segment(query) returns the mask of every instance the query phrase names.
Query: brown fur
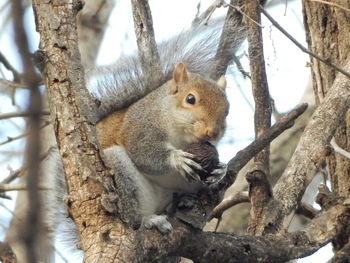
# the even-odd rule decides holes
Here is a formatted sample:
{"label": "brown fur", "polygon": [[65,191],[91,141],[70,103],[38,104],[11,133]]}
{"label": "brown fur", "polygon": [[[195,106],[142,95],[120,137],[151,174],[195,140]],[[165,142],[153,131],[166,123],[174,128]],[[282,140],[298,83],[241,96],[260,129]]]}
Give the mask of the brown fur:
{"label": "brown fur", "polygon": [[120,135],[121,129],[126,111],[128,110],[126,109],[122,109],[124,110],[117,111],[111,114],[105,118],[98,122],[96,127],[97,129],[98,138],[102,148],[104,149],[109,147],[113,145],[123,145],[123,141],[121,136]]}

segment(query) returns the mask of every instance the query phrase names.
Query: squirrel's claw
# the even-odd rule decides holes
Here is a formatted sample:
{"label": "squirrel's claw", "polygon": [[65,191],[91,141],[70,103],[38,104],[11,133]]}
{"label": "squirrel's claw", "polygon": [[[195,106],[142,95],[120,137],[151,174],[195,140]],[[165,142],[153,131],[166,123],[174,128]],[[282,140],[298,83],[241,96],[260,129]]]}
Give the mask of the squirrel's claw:
{"label": "squirrel's claw", "polygon": [[171,162],[172,164],[187,181],[199,181],[201,180],[199,176],[196,172],[197,171],[204,171],[204,170],[201,165],[196,162],[193,160],[194,156],[193,154],[185,152],[181,150],[174,150],[172,155],[171,156]]}
{"label": "squirrel's claw", "polygon": [[207,177],[205,182],[209,184],[213,184],[218,182],[222,180],[225,176],[227,171],[227,165],[224,163],[222,163],[220,162],[217,167],[217,168],[215,169],[211,172],[211,176]]}

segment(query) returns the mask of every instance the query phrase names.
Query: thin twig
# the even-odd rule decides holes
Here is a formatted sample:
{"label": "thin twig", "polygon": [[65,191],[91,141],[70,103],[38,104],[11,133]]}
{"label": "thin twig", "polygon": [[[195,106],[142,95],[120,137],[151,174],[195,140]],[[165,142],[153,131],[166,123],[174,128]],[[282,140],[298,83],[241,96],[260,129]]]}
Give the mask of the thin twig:
{"label": "thin twig", "polygon": [[339,4],[326,1],[320,0],[310,0],[308,1],[315,2],[326,4],[332,6],[337,7],[345,11],[350,12],[350,9],[346,8],[343,6],[339,5]]}
{"label": "thin twig", "polygon": [[11,182],[16,179],[16,178],[21,177],[25,174],[26,168],[27,167],[23,167],[10,173],[10,175],[3,179],[0,183],[1,184],[7,184]]}
{"label": "thin twig", "polygon": [[24,85],[24,84],[16,82],[9,81],[4,79],[0,79],[0,85],[11,88],[21,88],[26,89],[29,88]]}
{"label": "thin twig", "polygon": [[334,136],[330,142],[331,146],[333,147],[334,151],[340,154],[349,159],[350,159],[350,153],[346,151],[337,145],[336,141],[335,143],[335,139]]}
{"label": "thin twig", "polygon": [[321,211],[319,211],[311,206],[311,205],[303,203],[301,203],[298,207],[296,211],[296,213],[300,214],[310,219],[312,219]]}
{"label": "thin twig", "polygon": [[[18,183],[20,184],[0,184],[0,192],[11,191],[15,191],[28,190],[28,189],[27,185],[23,183]],[[38,185],[38,190],[52,190],[52,187],[44,185]]]}
{"label": "thin twig", "polygon": [[16,69],[10,64],[6,58],[2,53],[1,51],[0,54],[0,61],[8,70],[12,72],[13,76],[13,80],[16,82],[18,82],[20,80],[20,76]]}
{"label": "thin twig", "polygon": [[289,39],[300,49],[304,52],[315,58],[320,61],[330,66],[336,70],[340,72],[349,78],[350,78],[350,73],[346,71],[338,66],[332,63],[327,59],[323,58],[320,56],[312,52],[306,48],[301,44],[294,38],[273,19],[270,15],[264,8],[260,6],[260,9],[263,14],[268,18],[273,25]]}
{"label": "thin twig", "polygon": [[244,16],[249,20],[258,26],[262,28],[263,27],[260,22],[255,20],[246,13],[242,11],[242,9],[238,6],[237,6],[230,4],[227,3],[223,6],[227,5],[230,6],[240,13]]}
{"label": "thin twig", "polygon": [[237,193],[224,199],[219,205],[214,208],[209,218],[209,220],[213,219],[214,218],[220,218],[225,211],[230,208],[238,204],[245,202],[249,202],[248,192],[241,192]]}
{"label": "thin twig", "polygon": [[[0,146],[4,145],[8,143],[10,143],[16,140],[21,139],[29,135],[30,133],[31,132],[28,132],[24,133],[14,137],[10,137],[10,136],[7,137],[8,139],[2,142],[0,142]],[[52,122],[47,121],[39,128],[41,129],[45,127],[51,123]]]}
{"label": "thin twig", "polygon": [[[19,177],[21,177],[25,174],[27,170],[27,166],[25,165],[19,169],[15,170],[16,171],[11,171],[10,175],[3,179],[0,183],[1,184],[8,184],[14,180]],[[57,149],[55,146],[53,146],[49,148],[48,151],[41,156],[40,157],[40,161],[42,161],[53,151]]]}
{"label": "thin twig", "polygon": [[192,22],[192,25],[196,25],[203,24],[201,23],[205,20],[204,26],[205,24],[206,26],[211,16],[216,9],[217,8],[221,7],[224,3],[224,0],[215,0],[199,17],[197,12],[197,14],[195,18]]}
{"label": "thin twig", "polygon": [[[0,116],[0,120],[12,118],[21,117],[30,117],[30,113],[29,115],[28,111],[19,111],[17,112],[8,113],[2,114]],[[43,111],[42,110],[41,115],[50,115],[50,112],[48,111]]]}

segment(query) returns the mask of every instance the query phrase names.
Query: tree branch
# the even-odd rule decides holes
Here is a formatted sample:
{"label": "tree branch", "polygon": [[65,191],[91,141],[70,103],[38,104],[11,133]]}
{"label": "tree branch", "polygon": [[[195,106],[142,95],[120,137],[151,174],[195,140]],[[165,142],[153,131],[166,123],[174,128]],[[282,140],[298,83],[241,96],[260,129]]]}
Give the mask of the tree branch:
{"label": "tree branch", "polygon": [[[7,140],[0,142],[0,146],[1,146],[14,141],[20,139],[21,139],[29,135],[30,134],[30,130],[29,132],[26,132],[17,136],[12,137],[8,136],[7,139]],[[43,124],[40,128],[41,129],[45,127],[51,123],[49,122],[47,122]]]}
{"label": "tree branch", "polygon": [[306,256],[314,252],[327,243],[341,231],[338,225],[344,225],[345,220],[350,220],[350,208],[342,205],[337,205],[317,216],[308,226],[308,231],[299,231],[283,236],[237,236],[225,233],[220,233],[204,232],[192,229],[188,226],[180,223],[172,223],[176,226],[173,232],[166,236],[162,235],[156,231],[143,231],[138,232],[137,237],[139,244],[139,251],[145,256],[144,261],[156,258],[160,258],[168,253],[171,255],[179,255],[193,260],[196,262],[209,262],[213,263],[218,262],[284,262],[289,260]]}
{"label": "tree branch", "polygon": [[154,35],[153,24],[151,12],[148,2],[148,0],[131,0],[132,6],[134,22],[135,32],[137,41],[139,56],[142,68],[143,73],[148,83],[150,88],[154,87],[158,87],[165,82],[165,78],[164,74],[161,69],[159,56]]}
{"label": "tree branch", "polygon": [[[263,46],[262,29],[250,20],[247,20],[248,36],[248,50],[249,54],[252,88],[255,104],[254,121],[256,138],[265,132],[271,125],[271,117],[272,109],[266,73]],[[270,172],[269,161],[270,150],[269,145],[254,157],[254,173],[250,173],[247,178],[250,185],[250,199],[252,204],[251,215],[248,228],[248,233],[256,235],[262,234],[257,231],[262,211],[271,197],[271,190],[268,194],[268,190],[270,187],[267,178]],[[245,8],[247,15],[260,24],[261,22],[261,18],[258,1],[254,0],[251,0],[246,3]]]}
{"label": "tree branch", "polygon": [[[201,24],[207,25],[208,22],[210,18],[216,9],[221,7],[222,6],[224,1],[222,0],[215,0],[199,17],[197,12],[197,14],[193,21],[192,22],[192,26],[197,26]],[[198,8],[198,12],[199,12],[199,7],[196,8]],[[203,23],[204,19],[206,21]]]}
{"label": "tree branch", "polygon": [[302,104],[297,107],[279,119],[272,127],[267,130],[257,138],[250,144],[242,150],[237,153],[235,157],[230,160],[228,164],[228,170],[226,175],[224,179],[219,182],[219,189],[227,189],[235,180],[235,178],[238,173],[249,161],[253,157],[265,147],[274,139],[284,131],[289,128],[293,126],[295,119],[299,117],[307,108],[307,104]]}
{"label": "tree branch", "polygon": [[1,51],[0,53],[0,61],[8,70],[12,72],[13,76],[13,81],[15,82],[19,82],[20,80],[20,76],[17,70],[13,67],[2,53]]}
{"label": "tree branch", "polygon": [[[106,167],[101,157],[94,124],[98,118],[93,114],[97,112],[96,106],[84,86],[84,74],[80,59],[76,23],[76,15],[83,5],[81,1],[74,0],[70,3],[59,1],[44,2],[40,0],[34,0],[33,5],[38,29],[40,33],[40,45],[42,54],[47,58],[44,70],[45,78],[45,84],[47,88],[51,114],[54,121],[55,132],[65,171],[69,194],[67,201],[70,215],[74,219],[81,236],[81,244],[85,255],[84,262],[111,262],[113,258],[124,257],[133,262],[133,252],[129,248],[133,238],[132,230],[124,226],[119,219],[108,215],[101,205],[103,187],[96,180],[104,182],[115,175],[110,168]],[[121,215],[129,213],[133,216],[127,203],[131,198],[130,185],[123,183],[123,175],[118,175],[119,184],[113,185],[116,201]],[[119,239],[123,237],[123,243]],[[124,208],[129,210],[125,212]]]}
{"label": "tree branch", "polygon": [[[220,40],[214,60],[214,65],[210,77],[215,80],[225,74],[228,66],[230,62],[234,59],[239,60],[235,57],[235,53],[242,43],[246,37],[246,31],[243,25],[242,18],[242,14],[235,9],[231,6],[229,6],[220,38]],[[231,0],[231,3],[238,1],[236,0]]]}
{"label": "tree branch", "polygon": [[214,208],[208,220],[209,221],[213,219],[214,218],[220,218],[225,211],[230,208],[236,205],[244,202],[248,202],[250,201],[249,198],[248,193],[244,192],[240,193],[237,193],[224,199],[221,203]]}
{"label": "tree branch", "polygon": [[330,62],[329,60],[322,57],[312,52],[303,46],[276,22],[264,8],[260,6],[260,9],[263,14],[268,18],[273,25],[289,39],[300,49],[305,53],[306,53],[329,66],[340,72],[349,78],[350,78],[350,75],[349,70],[340,67]]}
{"label": "tree branch", "polygon": [[[13,191],[29,190],[26,184],[1,184],[0,182],[0,192]],[[49,186],[39,185],[37,186],[38,190],[51,190],[53,189]]]}
{"label": "tree branch", "polygon": [[[30,113],[26,111],[18,111],[20,112],[16,112],[0,114],[0,120],[12,118],[21,117],[30,117]],[[51,114],[47,111],[43,111],[39,114],[42,115],[48,115]]]}
{"label": "tree branch", "polygon": [[[263,218],[266,231],[271,225],[276,227],[268,231],[275,232],[279,230],[284,219],[288,215],[298,207],[298,204],[302,197],[306,187],[311,180],[311,175],[315,174],[321,164],[328,153],[328,146],[330,141],[333,136],[336,129],[350,106],[350,79],[342,74],[338,74],[331,88],[322,102],[315,111],[311,119],[307,125],[295,151],[287,167],[273,189],[274,196],[277,202],[270,202],[269,207],[264,214]],[[350,69],[350,59],[344,67],[348,72]]]}

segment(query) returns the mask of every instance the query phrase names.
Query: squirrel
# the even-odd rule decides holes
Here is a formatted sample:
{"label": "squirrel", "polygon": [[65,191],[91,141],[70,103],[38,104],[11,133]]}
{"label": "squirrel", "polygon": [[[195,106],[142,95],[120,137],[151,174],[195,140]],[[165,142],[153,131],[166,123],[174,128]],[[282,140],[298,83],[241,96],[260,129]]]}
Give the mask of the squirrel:
{"label": "squirrel", "polygon": [[[209,79],[216,65],[216,52],[220,38],[220,28],[210,28],[199,26],[184,32],[158,46],[160,62],[165,78],[151,87],[143,75],[140,63],[137,56],[122,57],[113,65],[87,71],[86,78],[87,88],[100,103],[98,111],[99,121],[96,126],[100,144],[104,151],[109,165],[131,178],[136,187],[136,194],[143,225],[148,228],[154,227],[163,232],[169,232],[172,228],[165,214],[174,193],[195,193],[202,188],[221,179],[226,174],[226,165],[219,162],[204,181],[200,176],[203,166],[196,161],[195,155],[183,150],[193,143],[208,141],[217,142],[222,136],[225,130],[225,119],[228,113],[229,105],[225,94],[226,80],[223,76],[217,81]],[[240,23],[232,23],[232,30],[236,34],[231,34],[225,52],[231,58],[245,39],[245,29]]]}
{"label": "squirrel", "polygon": [[[122,157],[124,164],[128,162],[127,168],[124,172],[130,175],[136,187],[136,192],[143,224],[147,228],[155,227],[162,232],[169,232],[173,228],[163,213],[171,202],[174,193],[195,193],[201,188],[206,186],[197,173],[204,168],[195,159],[194,155],[183,150],[193,143],[198,143],[208,141],[216,142],[223,136],[226,125],[225,120],[229,110],[229,104],[225,94],[226,82],[225,77],[221,77],[217,82],[203,77],[198,74],[188,72],[184,63],[179,62],[175,67],[171,79],[161,86],[128,107],[114,112],[107,116],[97,123],[97,132],[99,141],[106,154],[111,166],[115,166],[114,156]],[[214,183],[222,178],[226,172],[226,165],[220,162],[211,173],[211,183]]]}

